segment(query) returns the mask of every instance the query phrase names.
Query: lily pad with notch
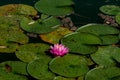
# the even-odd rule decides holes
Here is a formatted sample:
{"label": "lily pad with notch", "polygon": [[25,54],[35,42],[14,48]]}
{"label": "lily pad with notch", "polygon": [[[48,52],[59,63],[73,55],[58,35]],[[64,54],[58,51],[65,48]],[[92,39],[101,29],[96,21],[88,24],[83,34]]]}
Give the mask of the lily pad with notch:
{"label": "lily pad with notch", "polygon": [[70,52],[72,52],[80,54],[90,54],[96,51],[97,50],[97,46],[95,45],[101,44],[101,40],[96,36],[91,34],[85,33],[75,32],[64,36],[63,38],[62,36],[61,43],[63,44],[69,48],[70,50]]}
{"label": "lily pad with notch", "polygon": [[82,26],[75,31],[80,32],[93,34],[97,36],[102,40],[102,44],[101,45],[117,44],[115,43],[119,42],[119,37],[118,36],[120,31],[116,28],[114,27],[102,24],[90,23],[92,24],[89,24]]}
{"label": "lily pad with notch", "polygon": [[49,15],[58,16],[62,16],[73,13],[73,10],[72,5],[74,4],[72,0],[56,0],[58,1],[54,0],[50,1],[51,0],[41,0],[37,2],[36,1],[35,7],[39,12]]}
{"label": "lily pad with notch", "polygon": [[36,21],[30,20],[32,19],[24,18],[22,19],[20,23],[22,29],[28,32],[36,33],[39,34],[48,33],[53,31],[59,27],[60,25],[60,21],[58,19],[51,16],[51,17],[46,18],[44,19],[40,19]]}
{"label": "lily pad with notch", "polygon": [[91,54],[91,57],[94,62],[101,66],[109,67],[112,66],[116,66],[118,62],[116,61],[119,61],[120,63],[120,58],[119,60],[120,54],[120,48],[119,48],[116,46],[101,46],[103,47],[99,47],[98,51],[94,52],[96,53]]}

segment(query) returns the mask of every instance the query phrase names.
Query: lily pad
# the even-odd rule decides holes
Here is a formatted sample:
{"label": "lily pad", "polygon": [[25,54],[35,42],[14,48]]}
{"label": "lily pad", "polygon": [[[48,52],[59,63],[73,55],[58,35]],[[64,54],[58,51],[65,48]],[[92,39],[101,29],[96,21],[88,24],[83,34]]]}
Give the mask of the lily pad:
{"label": "lily pad", "polygon": [[102,44],[106,45],[115,44],[118,42],[119,42],[119,37],[116,35],[117,36],[113,35],[107,35],[103,36],[99,36],[101,40],[102,38]]}
{"label": "lily pad", "polygon": [[111,15],[117,15],[120,11],[120,7],[115,5],[105,5],[100,7],[100,11],[106,14]]}
{"label": "lily pad", "polygon": [[29,79],[25,76],[12,73],[7,72],[4,70],[0,68],[0,80],[27,80]]}
{"label": "lily pad", "polygon": [[0,52],[3,53],[12,53],[16,51],[19,47],[19,45],[15,43],[7,43],[5,44],[0,44]]}
{"label": "lily pad", "polygon": [[55,76],[55,74],[51,72],[48,68],[48,64],[51,60],[52,58],[45,56],[41,56],[40,58],[29,63],[27,69],[28,73],[33,77],[40,80],[53,80]]}
{"label": "lily pad", "polygon": [[115,34],[119,34],[119,30],[118,29],[108,25],[100,24],[92,23],[90,24],[89,24],[82,26],[75,31],[80,32],[84,32],[94,34],[98,36],[106,35],[110,34],[108,35],[113,34],[111,35]]}
{"label": "lily pad", "polygon": [[0,68],[2,68],[7,72],[15,73],[24,75],[28,75],[27,70],[26,72],[27,63],[26,63],[19,61],[6,61],[1,63],[0,64]]}
{"label": "lily pad", "polygon": [[28,32],[37,33],[37,34],[48,33],[53,31],[59,27],[60,23],[60,22],[57,18],[51,17],[50,17],[46,19],[40,19],[36,21],[31,20],[27,18],[23,18],[21,22],[20,23],[22,29]]}
{"label": "lily pad", "polygon": [[87,65],[87,62],[85,58],[81,56],[71,54],[67,54],[69,55],[66,55],[62,57],[57,57],[52,60],[49,64],[49,67],[51,71],[59,75],[66,77],[77,77],[85,74],[85,72],[86,74],[89,69]]}
{"label": "lily pad", "polygon": [[120,24],[120,11],[116,16],[115,18],[117,23]]}
{"label": "lily pad", "polygon": [[40,37],[43,41],[48,42],[54,44],[59,43],[59,40],[65,35],[73,32],[74,31],[70,31],[68,28],[60,27],[59,28],[52,32],[45,34],[41,34],[39,35]]}
{"label": "lily pad", "polygon": [[10,42],[14,42],[22,44],[24,44],[28,43],[29,39],[27,35],[26,36],[23,32],[13,31],[14,30],[10,31],[9,31],[8,35],[9,33],[8,39]]}
{"label": "lily pad", "polygon": [[72,5],[74,4],[72,0],[56,0],[58,1],[54,0],[50,1],[51,0],[47,1],[49,0],[41,0],[37,2],[36,1],[35,7],[39,12],[49,15],[62,16],[73,13],[73,10]]}
{"label": "lily pad", "polygon": [[85,33],[76,32],[74,33],[73,33],[66,35],[61,39],[61,43],[67,46],[70,50],[70,52],[72,52],[82,54],[89,54],[96,51],[97,50],[97,46],[95,46],[93,45],[101,44],[101,40],[96,36],[91,34]]}
{"label": "lily pad", "polygon": [[91,58],[92,58],[94,62],[101,66],[108,66],[106,67],[115,66],[117,63],[116,64],[115,60],[120,61],[119,56],[120,58],[120,48],[113,46],[102,46],[104,47],[99,47],[98,51],[94,52],[96,53],[91,54]]}
{"label": "lily pad", "polygon": [[39,58],[40,55],[46,55],[45,50],[46,52],[49,48],[49,45],[41,43],[31,43],[29,44],[25,44],[19,47],[21,48],[17,49],[19,50],[15,52],[15,53],[17,57],[18,58],[22,61],[25,62],[29,62]]}
{"label": "lily pad", "polygon": [[13,15],[28,15],[26,16],[31,15],[36,15],[37,13],[38,12],[34,9],[35,8],[29,5],[21,4],[9,4],[7,5],[0,6],[0,16],[4,16]]}
{"label": "lily pad", "polygon": [[101,24],[97,24],[93,23],[91,24],[89,24],[82,26],[75,31],[80,32],[81,32],[93,34],[97,36],[102,40],[102,44],[100,45],[105,45],[114,44],[118,42],[119,41],[118,38],[119,30],[118,29],[111,26]]}
{"label": "lily pad", "polygon": [[[86,80],[115,80],[112,78],[118,77],[116,76],[120,76],[120,68],[116,67],[103,68],[99,67],[101,68],[95,68],[91,70],[86,74],[85,79]],[[119,80],[119,79],[118,78],[118,80]]]}

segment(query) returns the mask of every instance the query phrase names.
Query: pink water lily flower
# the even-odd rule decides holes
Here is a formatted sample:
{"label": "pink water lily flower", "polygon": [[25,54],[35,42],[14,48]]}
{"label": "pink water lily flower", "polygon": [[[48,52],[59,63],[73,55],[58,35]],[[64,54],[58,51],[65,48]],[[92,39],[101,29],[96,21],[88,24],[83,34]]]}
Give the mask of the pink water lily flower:
{"label": "pink water lily flower", "polygon": [[54,44],[54,46],[50,46],[50,52],[55,56],[63,56],[69,52],[69,49],[62,44]]}

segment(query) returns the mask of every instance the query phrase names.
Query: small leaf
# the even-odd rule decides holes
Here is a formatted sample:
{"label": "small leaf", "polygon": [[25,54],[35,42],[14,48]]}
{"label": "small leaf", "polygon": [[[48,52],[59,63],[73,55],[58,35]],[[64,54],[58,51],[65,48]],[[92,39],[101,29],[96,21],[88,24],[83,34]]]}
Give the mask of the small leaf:
{"label": "small leaf", "polygon": [[115,5],[105,5],[100,7],[101,12],[102,12],[109,15],[117,15],[120,11],[120,7]]}

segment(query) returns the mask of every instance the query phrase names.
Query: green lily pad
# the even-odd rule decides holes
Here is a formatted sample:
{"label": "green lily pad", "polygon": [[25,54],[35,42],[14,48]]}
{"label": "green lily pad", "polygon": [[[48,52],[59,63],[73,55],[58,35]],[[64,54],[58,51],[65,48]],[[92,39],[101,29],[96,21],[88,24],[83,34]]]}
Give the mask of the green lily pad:
{"label": "green lily pad", "polygon": [[75,31],[80,32],[84,32],[94,34],[98,36],[107,35],[113,34],[111,35],[115,34],[119,34],[119,30],[118,29],[111,26],[106,25],[102,24],[90,23],[92,24],[89,24],[82,26]]}
{"label": "green lily pad", "polygon": [[37,2],[36,1],[35,7],[38,11],[45,14],[58,16],[62,16],[73,13],[73,10],[72,5],[74,4],[72,0],[56,0],[58,1],[54,0],[50,1],[46,0],[41,0]]}
{"label": "green lily pad", "polygon": [[91,54],[91,58],[92,58],[94,62],[101,66],[109,66],[107,67],[111,66],[115,66],[116,64],[115,60],[116,60],[120,61],[119,56],[120,58],[120,48],[113,46],[102,46],[104,47],[99,47],[98,51],[94,52],[96,53]]}
{"label": "green lily pad", "polygon": [[3,53],[12,53],[16,51],[19,47],[19,45],[15,43],[7,43],[5,44],[0,44],[0,52]]}
{"label": "green lily pad", "polygon": [[70,31],[68,28],[60,27],[59,28],[52,32],[45,34],[41,34],[39,35],[40,37],[43,41],[48,42],[54,44],[59,43],[59,40],[65,35],[73,32],[74,31]]}
{"label": "green lily pad", "polygon": [[116,36],[114,35],[108,35],[104,36],[99,36],[101,40],[102,38],[102,44],[106,45],[115,44],[118,42],[119,42],[119,38],[116,34]]}
{"label": "green lily pad", "polygon": [[48,33],[53,31],[59,27],[60,23],[60,22],[57,18],[51,17],[47,18],[43,20],[42,18],[42,20],[40,19],[36,21],[31,20],[27,18],[23,18],[20,24],[22,29],[28,32],[37,33],[39,34],[44,33]]}
{"label": "green lily pad", "polygon": [[[118,77],[116,76],[120,76],[120,68],[116,67],[110,67],[108,68],[95,68],[91,70],[86,74],[85,79],[86,80],[115,80],[112,78]],[[118,78],[118,80],[119,80],[119,79]]]}
{"label": "green lily pad", "polygon": [[29,43],[31,44],[26,44],[19,47],[18,51],[15,52],[16,57],[20,59],[21,61],[25,62],[29,62],[39,58],[40,55],[46,55],[45,50],[46,52],[49,48],[49,45],[41,43]]}
{"label": "green lily pad", "polygon": [[115,5],[105,5],[100,7],[100,11],[106,14],[111,15],[117,15],[120,11],[120,7]]}
{"label": "green lily pad", "polygon": [[12,73],[7,72],[4,70],[0,68],[0,80],[27,80],[29,79],[25,76]]}
{"label": "green lily pad", "polygon": [[13,15],[36,15],[37,13],[38,12],[34,9],[35,8],[29,5],[21,4],[10,4],[6,5],[0,6],[0,16],[5,16],[10,15],[8,16]]}
{"label": "green lily pad", "polygon": [[40,80],[53,80],[55,76],[55,74],[51,72],[48,68],[48,64],[51,60],[53,58],[51,58],[47,56],[41,56],[40,58],[29,63],[27,69],[28,73],[33,77]]}
{"label": "green lily pad", "polygon": [[62,57],[57,57],[52,60],[49,64],[49,67],[51,71],[59,75],[66,77],[77,77],[85,74],[89,69],[87,65],[87,62],[84,57],[76,55],[71,54],[67,54],[69,55],[66,55]]}
{"label": "green lily pad", "polygon": [[6,72],[10,72],[24,75],[28,75],[27,71],[26,70],[27,64],[23,62],[19,61],[6,61],[1,63],[0,64],[0,68],[3,68]]}
{"label": "green lily pad", "polygon": [[96,51],[97,49],[97,47],[93,45],[101,44],[101,40],[96,36],[91,34],[86,33],[82,33],[76,32],[74,33],[72,33],[65,36],[61,39],[61,43],[67,46],[70,50],[70,52],[72,52],[82,54],[89,54]]}
{"label": "green lily pad", "polygon": [[14,42],[22,44],[24,44],[28,43],[29,39],[28,36],[26,36],[23,32],[13,31],[9,31],[9,34],[8,39],[10,42]]}
{"label": "green lily pad", "polygon": [[120,11],[116,16],[115,18],[117,23],[120,24]]}
{"label": "green lily pad", "polygon": [[93,24],[89,24],[82,26],[75,31],[80,32],[88,33],[96,35],[102,40],[102,44],[100,45],[105,45],[114,44],[118,42],[119,41],[118,38],[119,30],[118,29],[107,25],[99,24],[91,23]]}

